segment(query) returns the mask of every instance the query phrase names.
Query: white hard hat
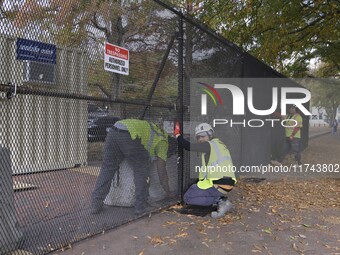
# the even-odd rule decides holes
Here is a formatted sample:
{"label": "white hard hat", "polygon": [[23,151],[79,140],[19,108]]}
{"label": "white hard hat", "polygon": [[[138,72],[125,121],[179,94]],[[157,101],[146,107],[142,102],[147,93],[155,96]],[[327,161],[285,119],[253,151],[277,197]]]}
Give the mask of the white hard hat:
{"label": "white hard hat", "polygon": [[197,126],[196,125],[195,131],[195,135],[197,136],[201,134],[202,132],[205,135],[209,135],[211,136],[214,132],[214,131],[210,124],[206,123],[202,123]]}

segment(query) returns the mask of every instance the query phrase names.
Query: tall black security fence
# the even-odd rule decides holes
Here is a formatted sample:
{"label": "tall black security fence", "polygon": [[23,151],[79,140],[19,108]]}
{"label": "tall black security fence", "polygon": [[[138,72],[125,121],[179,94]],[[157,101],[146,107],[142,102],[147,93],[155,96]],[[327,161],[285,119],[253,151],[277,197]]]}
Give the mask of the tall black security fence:
{"label": "tall black security fence", "polygon": [[[200,122],[207,122],[211,124],[211,118],[202,116],[196,112],[201,106],[201,100],[195,95],[191,95],[196,89],[197,82],[211,79],[218,81],[227,78],[234,81],[246,96],[248,87],[256,87],[256,92],[253,97],[254,105],[259,109],[268,109],[272,102],[272,88],[276,86],[279,90],[283,87],[300,87],[302,86],[290,80],[255,58],[201,24],[189,17],[184,15],[184,68],[183,77],[184,85],[183,110],[185,133],[195,141],[193,134],[193,127]],[[259,128],[237,125],[227,128],[217,125],[215,129],[215,136],[220,138],[227,146],[230,151],[233,163],[238,170],[240,166],[267,165],[271,159],[277,157],[281,152],[284,142],[284,128],[280,125],[271,126],[267,122],[263,127]],[[270,118],[278,118],[271,116],[253,116],[245,106],[246,111],[244,116],[233,115],[233,97],[229,94],[223,100],[224,108],[214,107],[211,99],[208,103],[210,111],[210,116],[222,116],[226,119],[232,119],[236,122],[248,121],[253,118],[264,120]],[[185,153],[184,162],[184,180],[185,189],[194,181],[192,177],[198,175],[194,173],[193,166],[200,162],[200,156]],[[302,139],[302,147],[306,148],[308,144],[308,117],[301,114],[303,118]],[[185,125],[186,121],[196,124]],[[307,102],[304,106],[309,110],[309,106]],[[292,98],[300,95],[290,94]]]}
{"label": "tall black security fence", "polygon": [[[1,183],[0,208],[1,242],[0,253],[4,254],[17,249],[35,254],[43,254],[65,247],[72,243],[135,219],[133,204],[135,197],[134,172],[128,162],[123,161],[113,179],[110,190],[104,201],[104,210],[95,216],[90,213],[91,194],[101,170],[107,135],[119,119],[142,119],[150,121],[162,128],[171,136],[175,119],[180,120],[186,137],[192,137],[192,125],[205,120],[200,118],[192,119],[189,111],[194,104],[190,99],[191,87],[190,80],[197,78],[208,78],[281,77],[280,75],[210,30],[163,2],[150,0],[124,3],[109,1],[81,1],[37,3],[25,0],[21,3],[1,2],[0,59],[0,149]],[[177,143],[170,139],[166,169],[171,194],[166,193],[162,186],[163,177],[152,164],[149,168],[147,214],[175,203],[193,180],[189,174],[192,170],[189,165],[191,154],[177,147]],[[235,165],[268,163],[274,142],[281,143],[273,133],[283,131],[278,128],[257,130],[255,135],[249,128],[234,127],[227,130],[226,143],[231,152]],[[255,99],[261,102],[269,100],[269,95],[261,94]],[[111,46],[105,46],[105,42],[128,49],[128,66],[126,50]],[[266,139],[259,143],[257,137],[266,135]],[[216,128],[216,134],[223,134],[224,130]],[[247,84],[241,84],[240,88],[245,91]],[[232,116],[231,110],[222,114]],[[232,108],[231,100],[226,102]],[[253,150],[259,146],[261,150]]]}
{"label": "tall black security fence", "polygon": [[[133,118],[148,120],[165,129],[167,133],[172,134],[172,124],[177,115],[178,74],[178,17],[152,1],[122,5],[107,1],[97,3],[77,1],[73,3],[52,1],[44,4],[24,1],[19,6],[6,1],[2,5],[0,45],[1,64],[0,71],[1,106],[0,134],[1,156],[1,195],[1,255],[17,249],[37,254],[44,254],[105,230],[118,226],[136,218],[134,211],[134,172],[128,161],[123,161],[113,179],[110,191],[104,201],[104,211],[95,215],[90,214],[91,194],[101,170],[107,133],[118,120]],[[153,164],[149,164],[148,197],[146,211],[144,215],[179,201],[178,193],[177,144],[170,140],[166,165],[168,183],[171,194],[166,193],[162,187],[162,178]],[[121,46],[129,50],[128,56],[125,51],[112,45]],[[105,42],[113,44],[105,47]],[[104,62],[104,49],[107,57]],[[132,155],[138,159],[140,155]]]}

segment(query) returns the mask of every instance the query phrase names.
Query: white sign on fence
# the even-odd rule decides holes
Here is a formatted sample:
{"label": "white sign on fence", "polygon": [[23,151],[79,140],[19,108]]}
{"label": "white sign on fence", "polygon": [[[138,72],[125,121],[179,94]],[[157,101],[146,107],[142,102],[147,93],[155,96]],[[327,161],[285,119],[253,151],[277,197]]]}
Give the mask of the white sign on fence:
{"label": "white sign on fence", "polygon": [[104,70],[121,74],[126,75],[130,74],[129,73],[129,50],[126,49],[109,43],[105,43]]}

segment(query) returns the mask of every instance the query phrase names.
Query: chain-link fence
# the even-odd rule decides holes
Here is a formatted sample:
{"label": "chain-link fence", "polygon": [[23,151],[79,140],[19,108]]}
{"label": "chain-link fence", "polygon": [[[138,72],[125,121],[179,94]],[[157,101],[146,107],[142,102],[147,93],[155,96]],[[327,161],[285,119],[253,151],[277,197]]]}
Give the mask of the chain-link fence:
{"label": "chain-link fence", "polygon": [[[279,124],[270,125],[265,119],[276,118],[270,115],[258,116],[251,113],[246,106],[244,115],[233,115],[234,99],[230,93],[221,96],[223,100],[223,107],[215,107],[212,100],[208,101],[210,111],[204,117],[200,112],[202,103],[199,94],[194,94],[197,89],[197,85],[206,81],[210,84],[221,82],[235,84],[246,96],[248,87],[254,87],[253,102],[257,109],[269,109],[273,101],[272,96],[272,88],[276,87],[280,96],[280,89],[284,87],[301,87],[300,85],[290,80],[255,58],[201,24],[186,16],[184,24],[184,90],[183,104],[184,108],[184,132],[192,142],[196,140],[193,134],[194,126],[201,122],[207,122],[212,124],[212,119],[223,118],[230,125],[218,125],[214,126],[215,136],[221,139],[227,146],[231,153],[233,163],[238,170],[242,166],[259,166],[267,165],[271,160],[280,157],[285,140],[284,127]],[[193,166],[200,165],[200,156],[184,152],[184,189],[188,188],[194,181],[193,177],[198,176]],[[307,148],[308,142],[308,117],[301,114],[303,118],[303,124],[301,140],[301,149]],[[265,122],[262,128],[255,128],[245,124],[254,119]],[[291,98],[300,98],[298,94],[290,93]],[[239,124],[230,126],[231,121]],[[309,103],[303,105],[309,110]],[[278,105],[276,111],[280,110]]]}
{"label": "chain-link fence", "polygon": [[[179,119],[184,126],[184,135],[191,135],[190,120],[190,79],[204,77],[224,78],[229,77],[281,77],[279,74],[180,12],[159,1],[26,1],[1,1],[0,68],[0,164],[1,168],[0,253],[5,254],[16,249],[24,250],[36,254],[44,254],[103,231],[123,224],[137,217],[170,205],[177,201],[193,180],[189,176],[190,154],[178,148],[175,141],[166,139],[165,133],[172,134],[174,120]],[[261,130],[252,135],[252,130],[237,127],[230,130],[227,143],[235,164],[268,162],[273,144],[282,142],[275,133],[279,129]],[[151,149],[154,133],[161,132],[167,145],[166,154],[153,155],[167,159],[165,172],[144,157],[145,149]],[[104,53],[108,54],[105,42],[124,47],[129,50],[127,63],[122,55],[109,56],[104,67]],[[146,120],[155,124],[131,131],[128,123],[119,126],[120,121],[127,119]],[[258,144],[257,138],[263,134],[267,135],[261,154],[250,155]],[[92,214],[93,199],[102,197],[104,204],[99,213]],[[139,197],[146,204],[141,214],[135,214]],[[138,139],[145,148],[128,147]],[[95,188],[101,195],[93,195]],[[106,70],[119,70],[120,74]],[[307,145],[306,132],[302,132]],[[260,95],[259,100],[268,100]],[[126,128],[131,135],[127,137]]]}

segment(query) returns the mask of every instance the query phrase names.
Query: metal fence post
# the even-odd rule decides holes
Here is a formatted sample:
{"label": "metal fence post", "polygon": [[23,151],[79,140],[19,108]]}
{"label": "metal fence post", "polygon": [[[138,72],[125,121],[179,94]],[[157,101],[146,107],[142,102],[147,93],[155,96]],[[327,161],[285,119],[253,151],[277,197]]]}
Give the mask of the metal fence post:
{"label": "metal fence post", "polygon": [[[183,67],[183,46],[184,48],[183,39],[183,16],[181,15],[179,16],[178,25],[178,97],[179,101],[178,99],[179,108],[178,106],[177,118],[180,122],[183,131],[184,123],[184,109],[183,105],[184,95],[184,90],[183,86],[184,82]],[[183,177],[184,179],[183,172],[184,168],[183,155],[184,155],[183,148],[184,147],[180,146],[178,148],[178,160],[177,162],[178,166],[179,190],[180,188],[181,201],[183,201]]]}

